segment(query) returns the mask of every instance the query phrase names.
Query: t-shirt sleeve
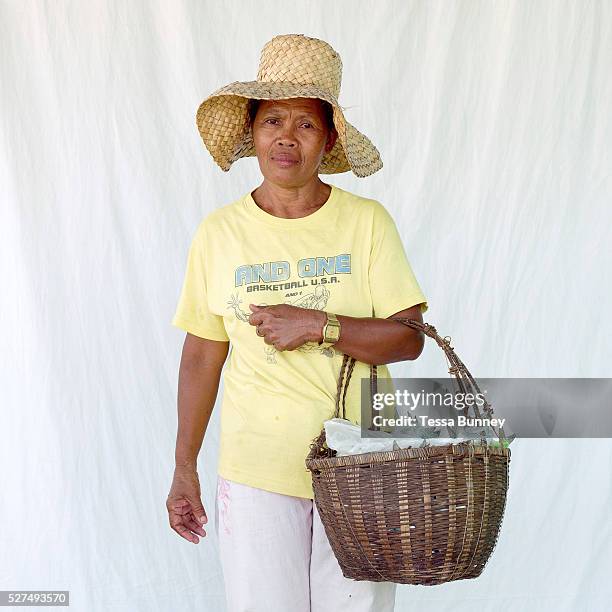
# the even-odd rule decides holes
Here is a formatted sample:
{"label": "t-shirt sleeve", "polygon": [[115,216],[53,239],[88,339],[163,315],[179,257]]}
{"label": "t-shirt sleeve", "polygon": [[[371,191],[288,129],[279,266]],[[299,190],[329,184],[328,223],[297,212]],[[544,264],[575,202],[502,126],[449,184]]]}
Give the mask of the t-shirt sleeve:
{"label": "t-shirt sleeve", "polygon": [[178,304],[172,320],[173,325],[199,337],[219,341],[229,341],[222,316],[212,313],[209,308],[207,278],[208,271],[207,267],[208,261],[205,222],[201,221],[189,249],[186,269],[182,288]]}
{"label": "t-shirt sleeve", "polygon": [[395,313],[420,303],[422,314],[428,309],[427,299],[419,286],[407,257],[403,244],[395,223],[390,214],[382,204],[376,202],[373,215],[370,257],[368,273],[373,309],[373,316],[379,318],[387,318]]}

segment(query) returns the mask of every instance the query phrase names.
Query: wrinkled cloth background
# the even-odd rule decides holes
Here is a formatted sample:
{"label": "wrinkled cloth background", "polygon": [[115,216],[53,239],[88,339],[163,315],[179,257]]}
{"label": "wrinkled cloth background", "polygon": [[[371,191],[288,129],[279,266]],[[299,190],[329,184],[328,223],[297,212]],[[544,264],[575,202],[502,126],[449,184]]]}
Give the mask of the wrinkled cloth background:
{"label": "wrinkled cloth background", "polygon": [[[202,216],[262,183],[256,158],[239,160],[227,174],[214,165],[195,128],[195,109],[209,93],[228,82],[256,78],[260,50],[275,34],[300,33],[328,40],[345,63],[340,98],[348,120],[370,137],[380,150],[385,168],[364,180],[347,173],[321,179],[383,202],[397,221],[410,261],[431,307],[424,319],[451,338],[457,353],[476,377],[612,377],[611,205],[612,201],[612,2],[542,1],[239,2],[10,1],[0,2],[0,258],[2,339],[0,349],[0,589],[70,589],[73,611],[223,611],[224,601],[213,521],[219,403],[214,413],[198,463],[210,533],[197,547],[179,538],[168,526],[165,500],[171,480],[176,426],[176,388],[183,333],[170,325],[182,282],[189,243]],[[611,440],[517,440],[512,444],[511,483],[500,539],[481,578],[435,587],[399,586],[396,610],[603,610],[612,598]],[[395,376],[441,376],[448,370],[442,351],[430,339],[417,362],[391,365]]]}

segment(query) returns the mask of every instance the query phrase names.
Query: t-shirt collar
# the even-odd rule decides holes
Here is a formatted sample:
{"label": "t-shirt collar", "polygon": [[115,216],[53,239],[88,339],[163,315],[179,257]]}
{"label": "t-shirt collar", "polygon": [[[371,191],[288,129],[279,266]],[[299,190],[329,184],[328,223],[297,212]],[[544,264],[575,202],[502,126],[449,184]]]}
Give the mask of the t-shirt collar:
{"label": "t-shirt collar", "polygon": [[243,198],[244,206],[248,214],[269,225],[287,228],[294,228],[311,227],[317,225],[324,224],[330,221],[334,212],[339,195],[340,189],[334,185],[330,183],[331,191],[328,198],[324,204],[314,212],[304,217],[296,218],[284,218],[275,216],[261,209],[254,200],[250,190]]}

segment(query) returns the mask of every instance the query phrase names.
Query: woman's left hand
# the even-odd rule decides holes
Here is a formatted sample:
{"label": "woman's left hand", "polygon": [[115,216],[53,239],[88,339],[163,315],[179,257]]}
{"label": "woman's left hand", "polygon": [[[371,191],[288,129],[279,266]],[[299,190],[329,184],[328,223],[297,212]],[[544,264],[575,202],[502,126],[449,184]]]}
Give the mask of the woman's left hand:
{"label": "woman's left hand", "polygon": [[273,346],[279,351],[296,349],[309,341],[317,342],[322,339],[322,330],[327,318],[324,311],[299,307],[287,304],[260,306],[249,304],[252,313],[249,317],[249,324],[253,325],[258,335],[262,337],[265,343]]}

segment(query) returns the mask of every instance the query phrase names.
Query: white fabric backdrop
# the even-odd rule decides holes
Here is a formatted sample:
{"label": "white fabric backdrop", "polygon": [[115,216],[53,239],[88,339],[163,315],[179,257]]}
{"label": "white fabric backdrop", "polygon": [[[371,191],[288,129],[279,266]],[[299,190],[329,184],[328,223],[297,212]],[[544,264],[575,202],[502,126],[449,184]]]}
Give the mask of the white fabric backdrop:
{"label": "white fabric backdrop", "polygon": [[[51,2],[18,0],[0,3],[1,358],[0,589],[70,589],[74,611],[223,611],[224,603],[212,520],[219,406],[215,411],[199,462],[210,535],[196,546],[180,539],[167,525],[165,502],[172,472],[176,422],[176,384],[183,333],[170,325],[182,281],[189,242],[201,217],[261,183],[257,159],[239,160],[228,174],[215,167],[195,128],[195,109],[205,96],[228,81],[255,79],[261,47],[277,33],[302,33],[329,41],[345,63],[340,99],[349,120],[379,147],[385,166],[366,180],[347,173],[322,179],[383,202],[398,222],[411,263],[431,306],[425,318],[447,336],[475,376],[600,377],[611,376],[610,206],[612,202],[612,2],[511,2],[183,2]],[[604,610],[612,597],[611,441],[519,440],[513,443],[510,492],[500,540],[481,578],[435,587],[399,586],[396,610]],[[431,339],[418,362],[392,365],[396,375],[444,376],[447,363]]]}

